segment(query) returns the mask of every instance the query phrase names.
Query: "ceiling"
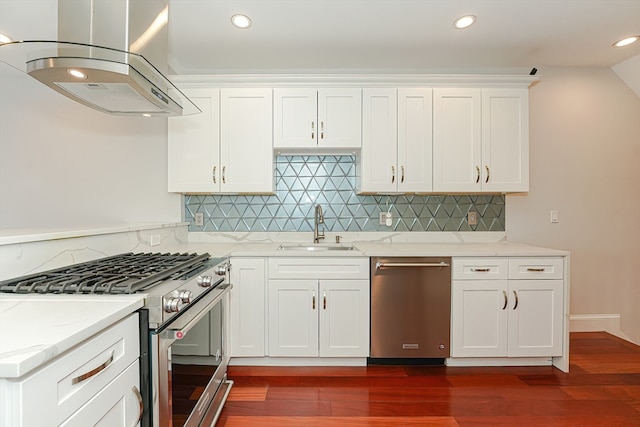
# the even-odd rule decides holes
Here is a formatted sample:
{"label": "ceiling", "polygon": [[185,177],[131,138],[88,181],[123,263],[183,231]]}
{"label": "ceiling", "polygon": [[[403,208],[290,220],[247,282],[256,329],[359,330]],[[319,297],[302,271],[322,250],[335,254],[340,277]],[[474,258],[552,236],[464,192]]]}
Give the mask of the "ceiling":
{"label": "ceiling", "polygon": [[[354,73],[358,72],[395,73],[505,72],[528,73],[532,67],[608,67],[640,54],[640,43],[622,48],[612,48],[612,42],[640,32],[640,0],[169,0],[169,63],[172,74],[281,73]],[[249,15],[253,23],[249,29],[242,30],[231,26],[230,17],[238,13]],[[453,29],[453,20],[467,14],[476,15],[477,23],[465,30]]]}

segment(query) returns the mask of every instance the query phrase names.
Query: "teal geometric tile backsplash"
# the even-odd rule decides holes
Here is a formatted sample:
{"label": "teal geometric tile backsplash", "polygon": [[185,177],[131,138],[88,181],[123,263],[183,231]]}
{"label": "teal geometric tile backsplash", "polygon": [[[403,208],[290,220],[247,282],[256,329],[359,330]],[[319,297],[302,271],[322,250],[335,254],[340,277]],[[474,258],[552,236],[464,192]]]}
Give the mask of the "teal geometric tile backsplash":
{"label": "teal geometric tile backsplash", "polygon": [[[356,160],[354,156],[277,156],[275,167],[276,194],[268,196],[222,195],[186,195],[185,200],[185,220],[190,222],[189,231],[234,232],[273,232],[312,231],[314,224],[314,205],[321,204],[324,215],[324,229],[329,232],[358,231],[505,231],[505,197],[501,195],[357,195],[356,190]],[[380,211],[393,213],[393,226],[378,225]],[[204,213],[204,227],[193,226],[195,213]],[[467,220],[468,211],[477,211],[477,225],[468,225]]]}

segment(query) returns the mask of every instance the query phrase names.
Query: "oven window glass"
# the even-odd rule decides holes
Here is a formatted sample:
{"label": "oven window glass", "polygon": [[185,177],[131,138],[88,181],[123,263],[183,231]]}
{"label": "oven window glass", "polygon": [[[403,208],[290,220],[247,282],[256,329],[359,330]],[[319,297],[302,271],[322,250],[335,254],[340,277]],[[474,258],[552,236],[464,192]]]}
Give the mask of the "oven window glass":
{"label": "oven window glass", "polygon": [[[222,304],[216,304],[183,338],[174,342],[170,347],[171,359],[171,367],[170,376],[172,401],[171,403],[173,422],[174,427],[184,426],[203,393],[214,393],[220,382],[215,373],[221,364],[223,351],[222,346],[222,333],[223,321]],[[198,425],[194,421],[198,418],[198,414],[194,414],[188,425]]]}

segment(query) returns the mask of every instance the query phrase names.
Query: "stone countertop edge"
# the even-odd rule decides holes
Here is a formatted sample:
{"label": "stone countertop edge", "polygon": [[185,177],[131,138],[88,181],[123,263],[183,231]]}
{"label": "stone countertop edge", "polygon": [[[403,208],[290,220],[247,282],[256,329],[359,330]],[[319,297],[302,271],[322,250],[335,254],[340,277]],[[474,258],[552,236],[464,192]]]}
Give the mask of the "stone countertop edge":
{"label": "stone countertop edge", "polygon": [[0,302],[0,379],[10,378],[15,380],[28,374],[105,329],[123,319],[143,306],[144,294],[113,296],[87,296],[74,295],[73,297],[57,295],[23,295],[1,294]]}
{"label": "stone countertop edge", "polygon": [[72,238],[100,235],[146,230],[166,228],[188,225],[190,223],[184,222],[152,222],[146,223],[142,222],[140,223],[131,223],[116,225],[95,225],[79,227],[64,227],[52,229],[0,229],[0,246],[6,245]]}

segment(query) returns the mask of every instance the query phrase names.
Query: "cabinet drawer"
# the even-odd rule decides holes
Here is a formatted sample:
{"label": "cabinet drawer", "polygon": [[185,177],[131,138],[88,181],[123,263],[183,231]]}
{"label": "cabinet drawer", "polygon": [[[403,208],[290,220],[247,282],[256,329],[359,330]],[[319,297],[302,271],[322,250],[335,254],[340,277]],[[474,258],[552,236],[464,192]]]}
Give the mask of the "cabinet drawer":
{"label": "cabinet drawer", "polygon": [[563,279],[564,265],[562,258],[519,258],[509,260],[509,279]]}
{"label": "cabinet drawer", "polygon": [[315,258],[308,257],[304,258],[269,258],[269,278],[278,279],[369,279],[369,259],[352,257],[342,258]]}
{"label": "cabinet drawer", "polygon": [[80,345],[24,379],[15,383],[15,391],[22,396],[20,406],[13,408],[13,419],[21,425],[30,426],[59,425],[91,399],[136,360],[139,356],[139,331],[138,314],[135,313]]}
{"label": "cabinet drawer", "polygon": [[485,280],[508,279],[508,260],[504,258],[498,258],[488,257],[486,258],[454,258],[452,261],[453,266],[452,271],[452,280]]}

